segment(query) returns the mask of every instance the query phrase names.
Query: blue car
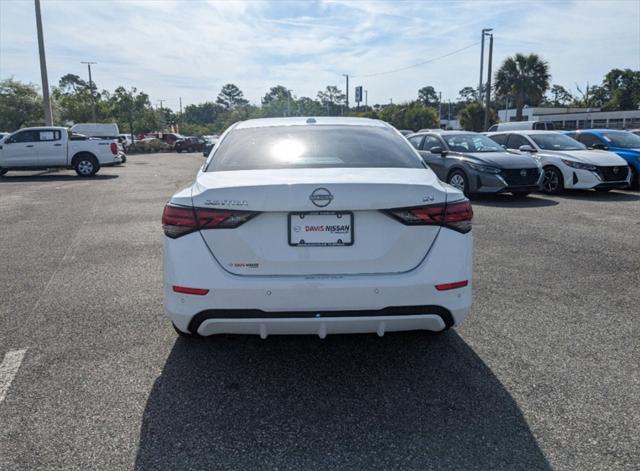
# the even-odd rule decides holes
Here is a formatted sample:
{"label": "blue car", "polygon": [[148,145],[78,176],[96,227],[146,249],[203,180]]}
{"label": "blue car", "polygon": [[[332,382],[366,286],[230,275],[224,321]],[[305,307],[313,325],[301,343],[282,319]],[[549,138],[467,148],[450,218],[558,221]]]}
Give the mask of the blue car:
{"label": "blue car", "polygon": [[581,130],[564,133],[579,141],[589,148],[594,149],[608,150],[617,154],[621,157],[626,160],[632,172],[631,183],[631,188],[636,190],[640,189],[640,136],[628,131],[605,129],[589,129],[587,130]]}

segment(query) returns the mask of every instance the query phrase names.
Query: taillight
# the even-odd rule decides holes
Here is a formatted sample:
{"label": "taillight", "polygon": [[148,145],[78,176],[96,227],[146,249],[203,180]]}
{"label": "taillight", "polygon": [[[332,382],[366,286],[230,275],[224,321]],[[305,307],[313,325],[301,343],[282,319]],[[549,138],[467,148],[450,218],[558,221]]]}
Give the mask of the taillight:
{"label": "taillight", "polygon": [[420,207],[415,207],[386,210],[385,213],[406,225],[435,225],[447,227],[462,233],[468,233],[471,229],[471,221],[473,217],[473,212],[469,200],[465,199],[457,202],[438,204]]}
{"label": "taillight", "polygon": [[236,211],[178,206],[167,204],[164,209],[162,219],[163,228],[166,235],[171,238],[177,238],[195,231],[209,229],[235,228],[246,222],[258,214],[257,212],[249,211]]}
{"label": "taillight", "polygon": [[113,155],[117,155],[118,151],[118,145],[114,142],[112,142],[110,146],[111,151]]}

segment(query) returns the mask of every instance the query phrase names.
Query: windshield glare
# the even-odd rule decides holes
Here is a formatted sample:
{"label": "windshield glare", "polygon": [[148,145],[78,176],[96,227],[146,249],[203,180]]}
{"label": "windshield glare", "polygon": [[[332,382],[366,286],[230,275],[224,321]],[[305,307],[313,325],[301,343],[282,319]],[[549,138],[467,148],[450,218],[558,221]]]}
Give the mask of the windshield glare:
{"label": "windshield glare", "polygon": [[529,134],[529,136],[541,150],[561,151],[580,150],[585,150],[586,146],[566,135],[560,134]]}
{"label": "windshield glare", "polygon": [[615,147],[626,148],[640,148],[640,137],[630,132],[608,132],[602,134],[605,140]]}
{"label": "windshield glare", "polygon": [[454,135],[442,135],[450,150],[454,152],[461,152],[465,153],[472,152],[505,152],[501,146],[486,136],[478,134],[456,134]]}
{"label": "windshield glare", "polygon": [[394,130],[386,127],[330,125],[315,125],[313,126],[274,126],[232,130],[222,142],[217,145],[217,149],[206,171],[220,171],[270,169],[316,168],[381,168],[425,168],[423,162],[406,140]]}

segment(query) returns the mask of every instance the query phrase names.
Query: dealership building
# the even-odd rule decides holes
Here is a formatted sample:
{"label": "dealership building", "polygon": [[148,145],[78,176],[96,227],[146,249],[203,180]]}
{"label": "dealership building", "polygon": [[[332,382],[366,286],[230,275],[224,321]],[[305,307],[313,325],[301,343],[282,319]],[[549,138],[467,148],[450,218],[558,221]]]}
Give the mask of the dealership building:
{"label": "dealership building", "polygon": [[[636,129],[640,128],[640,109],[627,111],[602,111],[598,108],[568,108],[546,107],[525,107],[523,110],[523,120],[528,121],[532,121],[549,122],[553,123],[555,129],[565,130],[606,128],[615,129]],[[500,122],[508,122],[516,120],[516,109],[504,109],[498,111],[498,115]]]}

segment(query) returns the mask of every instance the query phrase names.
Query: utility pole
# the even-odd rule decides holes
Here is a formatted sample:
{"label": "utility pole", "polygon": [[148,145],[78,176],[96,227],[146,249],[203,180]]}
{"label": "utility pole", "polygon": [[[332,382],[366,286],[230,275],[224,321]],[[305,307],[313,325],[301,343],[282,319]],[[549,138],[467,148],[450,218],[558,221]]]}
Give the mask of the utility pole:
{"label": "utility pole", "polygon": [[83,61],[82,64],[87,64],[88,68],[89,82],[90,91],[92,100],[92,120],[95,124],[96,120],[96,106],[94,94],[94,88],[92,80],[91,67],[91,65],[96,64],[98,63],[94,62]]}
{"label": "utility pole", "polygon": [[180,96],[179,98],[179,104],[180,114],[181,116],[183,111],[182,108],[182,100]]}
{"label": "utility pole", "polygon": [[365,106],[367,109],[368,105],[368,90],[365,90]]}
{"label": "utility pole", "polygon": [[489,47],[488,70],[487,80],[486,101],[484,123],[484,130],[487,131],[489,127],[489,113],[490,109],[491,89],[492,60],[493,46],[493,34],[488,34],[490,38]]}
{"label": "utility pole", "polygon": [[42,83],[43,103],[45,125],[49,126],[53,126],[51,103],[49,94],[48,79],[44,43],[42,23],[41,15],[40,2],[39,0],[35,0],[35,7],[37,30],[39,53],[41,76]]}
{"label": "utility pole", "polygon": [[347,74],[343,74],[343,75],[346,79],[346,105],[347,113],[349,110],[349,75]]}
{"label": "utility pole", "polygon": [[483,99],[483,74],[484,52],[484,39],[487,34],[493,30],[490,28],[482,29],[481,38],[481,46],[480,65],[480,69],[478,93],[478,100],[482,105]]}
{"label": "utility pole", "polygon": [[442,119],[442,95],[440,91],[439,93],[438,110],[439,128],[441,124],[440,123]]}

